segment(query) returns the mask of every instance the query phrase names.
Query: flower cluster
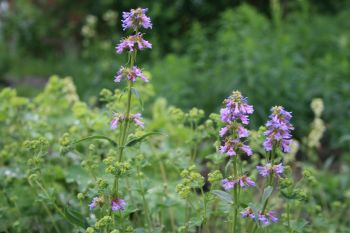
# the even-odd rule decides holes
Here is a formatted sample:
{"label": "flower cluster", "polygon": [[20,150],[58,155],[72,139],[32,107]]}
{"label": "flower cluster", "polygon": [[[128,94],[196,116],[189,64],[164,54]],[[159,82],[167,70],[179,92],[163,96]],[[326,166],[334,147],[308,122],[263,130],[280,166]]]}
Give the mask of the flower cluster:
{"label": "flower cluster", "polygon": [[152,48],[152,44],[143,38],[143,34],[141,33],[137,33],[137,34],[129,36],[129,37],[122,39],[122,40],[116,47],[116,52],[119,54],[123,53],[123,51],[128,49],[130,53],[137,49],[142,50],[143,50],[147,48]]}
{"label": "flower cluster", "polygon": [[147,82],[149,81],[142,72],[142,70],[136,66],[132,66],[134,67],[132,69],[123,67],[120,68],[115,77],[114,82],[118,82],[117,83],[121,81],[123,77],[127,77],[127,79],[133,82],[135,82],[137,77],[138,78],[139,78],[145,82]]}
{"label": "flower cluster", "polygon": [[[125,116],[123,114],[119,113],[115,113],[113,118],[110,124],[110,127],[113,129],[117,128],[120,123],[124,121],[125,121]],[[135,124],[142,128],[144,128],[144,122],[142,120],[142,115],[141,113],[138,113],[130,115],[129,120],[133,121]]]}
{"label": "flower cluster", "polygon": [[267,163],[266,165],[262,166],[256,166],[257,170],[258,170],[260,175],[265,177],[271,175],[269,174],[273,173],[277,175],[281,175],[282,174],[284,170],[284,165],[283,167],[282,163],[275,165],[270,164],[272,163]]}
{"label": "flower cluster", "polygon": [[247,187],[254,186],[256,185],[254,181],[250,178],[247,176],[242,176],[237,179],[223,179],[221,182],[222,186],[225,190],[229,190],[235,187],[236,184],[239,183],[240,187],[244,188]]}
{"label": "flower cluster", "polygon": [[124,210],[125,206],[126,206],[126,202],[123,199],[119,198],[113,198],[111,202],[111,207],[112,211],[115,211]]}
{"label": "flower cluster", "polygon": [[[112,211],[115,211],[124,210],[126,203],[123,199],[119,198],[112,198],[111,203],[111,207]],[[89,205],[90,210],[96,209],[97,205],[103,205],[104,203],[104,198],[102,197],[94,197]]]}
{"label": "flower cluster", "polygon": [[266,124],[267,129],[264,134],[265,134],[266,138],[263,144],[266,151],[271,151],[274,145],[281,148],[283,152],[290,152],[290,145],[292,141],[290,131],[294,129],[290,121],[292,117],[291,113],[286,111],[282,106],[276,106],[271,109],[271,115],[269,116],[270,120]]}
{"label": "flower cluster", "polygon": [[140,28],[142,27],[146,29],[148,28],[152,28],[152,24],[150,19],[146,14],[148,10],[147,8],[143,9],[142,8],[138,8],[136,9],[131,9],[130,12],[123,12],[123,17],[122,24],[123,30],[126,30],[127,28],[131,28],[136,31]]}
{"label": "flower cluster", "polygon": [[[266,213],[259,212],[258,215],[258,219],[261,224],[266,225],[270,224],[271,223],[275,223],[278,221],[277,214],[275,211],[264,212]],[[247,208],[241,212],[241,217],[246,218],[250,218],[254,220],[255,222],[256,218],[254,214],[252,209],[251,208]]]}
{"label": "flower cluster", "polygon": [[250,147],[242,142],[241,139],[249,136],[249,131],[242,126],[249,123],[248,115],[253,114],[253,106],[248,104],[247,98],[243,97],[239,91],[234,91],[230,97],[224,101],[225,107],[221,109],[220,113],[221,117],[221,121],[226,124],[220,131],[220,135],[223,139],[223,143],[220,148],[220,152],[229,156],[235,156],[239,152],[245,153],[249,156],[252,155],[252,151]]}

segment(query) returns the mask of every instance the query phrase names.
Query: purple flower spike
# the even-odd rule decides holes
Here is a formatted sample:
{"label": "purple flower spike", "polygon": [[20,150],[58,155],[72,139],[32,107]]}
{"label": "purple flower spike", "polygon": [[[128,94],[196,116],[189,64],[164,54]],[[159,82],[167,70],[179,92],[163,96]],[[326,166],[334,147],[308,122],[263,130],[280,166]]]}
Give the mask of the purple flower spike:
{"label": "purple flower spike", "polygon": [[250,178],[246,176],[242,176],[239,180],[240,186],[243,188],[252,186],[256,186],[255,182]]}
{"label": "purple flower spike", "polygon": [[230,189],[234,188],[235,184],[239,181],[235,180],[236,181],[230,181],[227,179],[223,179],[221,182],[222,187],[226,190],[230,190]]}
{"label": "purple flower spike", "polygon": [[243,97],[239,91],[234,91],[231,96],[224,101],[225,107],[220,110],[221,121],[226,124],[223,128],[221,128],[219,133],[223,140],[222,144],[220,147],[220,152],[229,156],[235,156],[239,152],[246,154],[249,156],[253,154],[251,148],[242,141],[242,138],[247,138],[249,135],[249,131],[243,127],[243,124],[248,124],[249,122],[248,115],[253,113],[253,107],[247,103],[247,98]]}
{"label": "purple flower spike", "polygon": [[97,203],[99,199],[98,197],[94,197],[92,200],[92,201],[89,205],[90,210],[93,210],[95,207],[96,209]]}
{"label": "purple flower spike", "polygon": [[271,115],[269,116],[270,120],[266,124],[267,129],[264,134],[265,134],[266,138],[263,144],[266,151],[271,151],[274,145],[281,147],[282,151],[286,153],[290,151],[290,147],[292,135],[290,133],[294,128],[290,122],[292,116],[290,112],[285,111],[283,107],[279,106],[271,108]]}
{"label": "purple flower spike", "polygon": [[147,13],[148,9],[136,8],[138,9],[131,9],[130,12],[123,12],[123,17],[122,24],[123,30],[126,30],[128,28],[132,28],[136,31],[138,28],[142,27],[146,29],[148,28],[152,28],[152,24],[150,19],[147,15],[146,17],[146,11]]}
{"label": "purple flower spike", "polygon": [[120,211],[124,210],[125,206],[126,206],[126,202],[123,199],[119,198],[113,198],[111,202],[111,205],[112,211]]}

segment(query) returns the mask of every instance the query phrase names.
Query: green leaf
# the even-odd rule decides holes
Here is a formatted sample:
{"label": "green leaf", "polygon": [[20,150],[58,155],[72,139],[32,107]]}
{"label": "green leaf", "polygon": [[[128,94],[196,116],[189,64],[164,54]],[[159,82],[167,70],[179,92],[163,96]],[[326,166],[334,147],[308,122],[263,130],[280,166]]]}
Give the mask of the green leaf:
{"label": "green leaf", "polygon": [[162,134],[158,132],[150,132],[152,133],[147,133],[142,136],[141,136],[137,138],[133,139],[126,143],[126,147],[129,147],[134,145],[139,142],[140,142],[148,137],[152,135],[158,134]]}
{"label": "green leaf", "polygon": [[299,221],[293,220],[290,221],[290,226],[292,230],[298,232],[298,233],[302,233],[304,228],[308,223],[307,221],[303,219],[304,220]]}
{"label": "green leaf", "polygon": [[269,186],[265,188],[263,192],[262,199],[262,203],[266,203],[265,202],[270,196],[272,194],[273,188],[272,186]]}
{"label": "green leaf", "polygon": [[221,190],[213,190],[212,193],[219,197],[221,200],[230,204],[233,204],[233,202],[232,198],[230,194]]}
{"label": "green leaf", "polygon": [[87,228],[88,226],[88,224],[86,220],[80,212],[68,206],[64,208],[64,215],[66,219],[74,225],[79,226],[83,228]]}
{"label": "green leaf", "polygon": [[89,136],[87,137],[74,142],[74,144],[78,144],[84,141],[97,139],[101,139],[109,141],[112,145],[116,147],[118,146],[116,142],[112,139],[106,136],[100,135],[96,135],[94,136]]}

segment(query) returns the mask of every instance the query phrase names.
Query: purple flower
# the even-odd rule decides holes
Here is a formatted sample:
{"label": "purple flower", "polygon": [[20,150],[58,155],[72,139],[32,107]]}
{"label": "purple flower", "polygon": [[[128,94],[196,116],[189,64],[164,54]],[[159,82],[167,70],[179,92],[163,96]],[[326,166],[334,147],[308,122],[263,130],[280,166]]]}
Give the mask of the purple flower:
{"label": "purple flower", "polygon": [[237,155],[237,151],[243,152],[249,156],[252,155],[252,151],[250,147],[249,146],[242,143],[237,139],[231,140],[232,139],[227,139],[221,147],[220,145],[220,153],[224,154],[224,153],[231,157]]}
{"label": "purple flower", "polygon": [[264,141],[263,145],[266,151],[271,151],[274,145],[280,146],[283,152],[289,152],[290,150],[291,139],[292,137],[290,133],[294,128],[290,122],[292,116],[290,112],[285,111],[283,107],[279,106],[276,106],[271,109],[271,115],[269,116],[270,120],[266,124],[266,130],[264,133],[266,137],[265,141]]}
{"label": "purple flower", "polygon": [[278,219],[276,215],[277,215],[276,211],[270,211],[268,214],[268,219],[269,217],[270,221],[274,223],[278,222],[279,219]]}
{"label": "purple flower", "polygon": [[125,119],[124,115],[123,115],[119,113],[115,113],[110,125],[111,129],[113,129],[117,128],[119,123],[123,121]]}
{"label": "purple flower", "polygon": [[124,208],[126,204],[126,203],[123,199],[119,198],[113,198],[111,202],[111,205],[112,211],[118,211],[122,210],[120,211],[124,210]]}
{"label": "purple flower", "polygon": [[241,217],[246,218],[247,218],[247,217],[252,219],[255,220],[255,216],[251,208],[248,208],[244,209],[241,213]]}
{"label": "purple flower", "polygon": [[[266,214],[267,213],[262,213],[260,210],[258,213],[258,219],[261,224],[266,225],[271,224],[269,223],[274,223],[278,221],[278,218],[276,217],[276,213],[275,211],[271,211]],[[249,208],[244,209],[241,213],[241,217],[246,218],[248,218],[246,217],[253,219],[255,222],[255,216],[252,209],[248,207]]]}
{"label": "purple flower", "polygon": [[230,190],[230,189],[234,188],[235,184],[239,181],[238,180],[230,181],[227,179],[223,179],[221,182],[222,187],[226,190]]}
{"label": "purple flower", "polygon": [[284,170],[284,165],[283,167],[282,163],[281,163],[277,165],[273,165],[272,167],[271,163],[269,163],[263,166],[256,166],[257,170],[258,170],[260,175],[265,177],[271,175],[269,174],[273,172],[277,175],[281,175],[282,174]]}
{"label": "purple flower", "polygon": [[239,139],[240,138],[244,138],[249,136],[249,131],[242,126],[239,126],[237,131]]}
{"label": "purple flower", "polygon": [[91,210],[95,208],[96,208],[97,204],[97,203],[99,199],[98,197],[94,197],[92,200],[92,201],[89,205],[90,210]]}
{"label": "purple flower", "polygon": [[115,77],[114,82],[118,82],[117,83],[121,81],[123,77],[127,77],[127,79],[133,82],[135,82],[137,78],[139,78],[145,82],[147,82],[149,81],[142,72],[143,71],[136,66],[135,66],[131,69],[123,67],[120,68]]}
{"label": "purple flower", "polygon": [[263,225],[267,225],[270,224],[270,223],[267,217],[263,214],[259,214],[258,219]]}
{"label": "purple flower", "polygon": [[[143,35],[140,33],[135,34],[137,35],[132,35],[128,37],[123,39],[116,47],[116,51],[119,55],[120,54],[125,50],[127,49],[130,51],[128,52],[132,52],[136,49],[142,50],[148,48],[152,48],[152,44],[148,42],[149,41],[143,39]],[[136,47],[137,44],[137,49]]]}
{"label": "purple flower", "polygon": [[226,126],[226,127],[221,128],[219,133],[220,137],[223,137],[227,132],[228,134],[229,129],[230,128]]}
{"label": "purple flower", "polygon": [[146,11],[147,13],[148,9],[136,8],[138,9],[131,9],[130,12],[123,12],[123,17],[122,24],[123,30],[126,30],[128,28],[132,28],[136,31],[138,28],[142,27],[146,29],[148,28],[152,28],[152,24],[150,18],[146,16]]}
{"label": "purple flower", "polygon": [[276,165],[273,166],[273,170],[275,174],[279,175],[283,173],[284,169],[284,167],[281,162],[280,164]]}
{"label": "purple flower", "polygon": [[254,186],[256,185],[254,181],[250,178],[246,176],[242,176],[239,180],[240,186],[243,188],[247,187]]}
{"label": "purple flower", "polygon": [[141,115],[142,117],[141,113],[138,113],[131,115],[130,118],[131,119],[135,122],[135,125],[136,123],[139,127],[144,128],[144,122],[141,121]]}
{"label": "purple flower", "polygon": [[253,153],[251,148],[250,147],[250,146],[242,144],[242,146],[240,146],[241,152],[242,150],[245,154],[246,153],[247,156],[251,156]]}
{"label": "purple flower", "polygon": [[241,93],[238,91],[234,91],[230,97],[224,101],[224,103],[226,107],[225,108],[221,110],[221,120],[226,123],[230,123],[233,121],[240,119],[244,125],[249,123],[248,117],[246,115],[252,114],[254,110],[253,111],[253,106],[248,104],[247,98],[243,97]]}

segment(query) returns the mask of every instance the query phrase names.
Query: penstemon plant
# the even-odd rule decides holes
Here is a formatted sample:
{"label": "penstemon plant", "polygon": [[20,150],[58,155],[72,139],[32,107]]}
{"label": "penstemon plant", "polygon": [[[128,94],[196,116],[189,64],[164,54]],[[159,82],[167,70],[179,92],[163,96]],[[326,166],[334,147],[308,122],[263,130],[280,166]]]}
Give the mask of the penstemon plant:
{"label": "penstemon plant", "polygon": [[[232,233],[245,232],[249,233],[264,232],[268,229],[283,229],[289,232],[299,232],[301,226],[295,227],[296,221],[290,218],[294,212],[300,214],[297,201],[305,201],[302,189],[295,190],[301,183],[294,183],[289,177],[291,168],[285,165],[283,154],[289,153],[292,143],[291,113],[280,106],[272,107],[270,118],[265,126],[256,131],[248,130],[249,118],[254,112],[254,108],[239,91],[235,91],[225,100],[219,114],[211,114],[206,121],[203,110],[195,108],[186,113],[175,107],[166,108],[166,102],[159,100],[154,104],[153,113],[154,117],[150,132],[145,132],[145,125],[140,109],[140,86],[149,82],[150,78],[136,63],[136,58],[139,51],[152,48],[151,43],[144,39],[144,35],[140,30],[152,28],[151,19],[146,15],[147,9],[138,8],[123,13],[122,26],[124,30],[129,30],[133,33],[122,40],[116,47],[117,54],[127,53],[127,63],[118,70],[114,78],[115,83],[127,82],[125,93],[117,89],[113,95],[111,91],[104,89],[101,93],[102,100],[107,102],[107,109],[115,111],[110,122],[110,135],[93,135],[77,140],[72,140],[69,133],[64,134],[60,141],[63,148],[63,154],[77,147],[80,143],[91,140],[101,140],[100,144],[90,144],[81,165],[86,175],[91,177],[93,181],[79,182],[82,187],[77,195],[80,207],[64,206],[56,197],[56,193],[51,189],[46,188],[44,180],[40,175],[43,155],[41,150],[29,162],[30,166],[29,173],[34,175],[30,176],[28,183],[47,201],[42,203],[54,230],[60,233],[60,228],[55,222],[53,210],[77,227],[77,233],[84,229],[86,233],[150,232],[195,232],[202,233],[227,232]],[[75,99],[73,109],[75,116],[88,128],[84,132],[91,132],[89,118],[107,120],[87,110],[87,105]],[[45,146],[47,142],[34,140],[26,143],[28,149],[41,142]],[[138,143],[153,135],[147,145],[137,147]],[[272,223],[283,222],[284,226],[271,227]],[[308,181],[313,180],[310,172],[305,172]],[[157,133],[158,130],[165,130],[168,135]],[[72,127],[69,132],[77,132],[78,128]],[[277,197],[278,192],[282,196],[283,204]],[[163,182],[163,187],[158,188],[159,182]],[[279,217],[284,208],[285,214]]]}
{"label": "penstemon plant", "polygon": [[[126,78],[127,83],[126,94],[127,95],[124,112],[115,112],[110,124],[110,128],[117,131],[119,139],[115,140],[107,136],[92,136],[79,140],[78,143],[90,139],[104,139],[112,143],[117,153],[114,151],[107,156],[104,161],[106,167],[105,172],[113,177],[111,186],[102,179],[97,180],[97,185],[99,188],[98,195],[92,198],[89,208],[91,211],[95,212],[97,216],[101,216],[94,225],[87,228],[86,232],[93,232],[96,230],[103,232],[133,231],[131,226],[126,224],[128,215],[122,212],[126,210],[127,202],[124,197],[126,190],[130,199],[132,198],[130,184],[128,177],[132,171],[130,163],[131,159],[125,157],[125,148],[133,146],[154,133],[146,133],[138,137],[131,137],[133,126],[143,129],[144,125],[141,113],[137,112],[132,112],[134,108],[132,98],[136,94],[139,99],[138,92],[134,86],[135,82],[140,80],[146,83],[150,81],[136,64],[136,60],[137,52],[146,49],[152,48],[152,44],[143,38],[144,34],[139,31],[143,28],[145,29],[152,28],[152,24],[150,18],[146,15],[147,9],[138,8],[133,9],[129,12],[124,12],[122,22],[123,30],[131,29],[133,34],[123,39],[116,47],[116,53],[121,54],[125,51],[128,55],[128,60],[127,65],[120,68],[115,77],[114,82],[119,83]],[[141,167],[142,155],[136,158],[133,164],[136,164],[137,181],[143,201],[143,209],[145,222],[144,225],[148,232],[152,232],[152,225],[148,208],[148,204],[144,197],[145,191],[142,184],[142,176]],[[124,178],[127,188],[124,190],[121,189],[121,183]],[[117,225],[116,221],[124,223]]]}

